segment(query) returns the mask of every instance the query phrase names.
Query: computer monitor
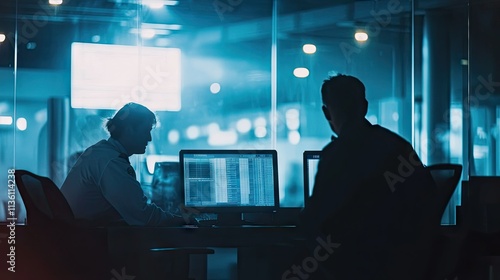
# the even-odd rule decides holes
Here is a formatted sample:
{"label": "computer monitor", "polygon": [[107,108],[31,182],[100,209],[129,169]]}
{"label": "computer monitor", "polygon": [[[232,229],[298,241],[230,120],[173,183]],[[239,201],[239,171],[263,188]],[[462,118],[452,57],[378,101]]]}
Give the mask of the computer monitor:
{"label": "computer monitor", "polygon": [[303,151],[303,161],[304,193],[304,202],[306,206],[308,198],[312,195],[315,177],[317,170],[321,154],[321,151],[317,150],[313,150],[309,151]]}
{"label": "computer monitor", "polygon": [[242,213],[257,212],[275,212],[279,207],[279,195],[277,159],[277,152],[273,150],[183,150],[179,152],[181,183],[184,189],[184,203],[186,207],[195,209],[200,212],[217,214],[217,224],[242,224]]}

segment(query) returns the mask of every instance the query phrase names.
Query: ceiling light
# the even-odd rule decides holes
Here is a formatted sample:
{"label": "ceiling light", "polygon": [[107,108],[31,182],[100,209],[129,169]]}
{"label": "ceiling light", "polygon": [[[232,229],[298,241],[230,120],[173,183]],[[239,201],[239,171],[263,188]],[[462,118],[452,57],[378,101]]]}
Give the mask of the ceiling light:
{"label": "ceiling light", "polygon": [[63,3],[63,1],[61,0],[49,0],[49,4],[54,5],[59,5]]}
{"label": "ceiling light", "polygon": [[299,78],[304,78],[309,76],[309,70],[307,68],[299,67],[300,68],[295,68],[293,72],[294,76],[298,77]]}
{"label": "ceiling light", "polygon": [[0,43],[5,41],[6,37],[6,35],[4,34],[0,34]]}
{"label": "ceiling light", "polygon": [[312,54],[316,52],[316,46],[312,44],[305,44],[304,43],[303,48],[304,53],[308,54]]}
{"label": "ceiling light", "polygon": [[355,35],[355,39],[359,42],[363,42],[368,40],[368,34],[365,32],[356,32]]}

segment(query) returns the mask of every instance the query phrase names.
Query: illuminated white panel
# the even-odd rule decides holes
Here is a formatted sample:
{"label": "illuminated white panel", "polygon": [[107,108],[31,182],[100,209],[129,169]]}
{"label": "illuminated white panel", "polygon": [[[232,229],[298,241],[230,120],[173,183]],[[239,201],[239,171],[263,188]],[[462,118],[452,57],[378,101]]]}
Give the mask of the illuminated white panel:
{"label": "illuminated white panel", "polygon": [[181,49],[97,44],[79,43],[73,43],[71,58],[71,107],[76,108],[101,109],[117,109],[129,102],[136,102],[142,104],[155,111],[179,111],[181,107]]}

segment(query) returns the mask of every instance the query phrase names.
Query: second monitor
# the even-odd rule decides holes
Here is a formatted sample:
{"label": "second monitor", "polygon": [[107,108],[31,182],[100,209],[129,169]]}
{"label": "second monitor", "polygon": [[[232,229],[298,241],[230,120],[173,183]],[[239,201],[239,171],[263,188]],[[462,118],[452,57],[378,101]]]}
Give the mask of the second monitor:
{"label": "second monitor", "polygon": [[250,212],[275,212],[279,206],[279,192],[277,168],[277,152],[273,150],[181,150],[179,154],[181,184],[184,190],[184,203],[186,207],[195,209],[200,212],[217,214],[217,224],[242,224],[242,214]]}

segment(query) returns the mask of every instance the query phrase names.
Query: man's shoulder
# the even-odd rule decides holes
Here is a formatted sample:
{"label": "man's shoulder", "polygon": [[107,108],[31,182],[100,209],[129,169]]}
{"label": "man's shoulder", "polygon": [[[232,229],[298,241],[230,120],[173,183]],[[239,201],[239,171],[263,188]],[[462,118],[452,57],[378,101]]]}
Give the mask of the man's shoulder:
{"label": "man's shoulder", "polygon": [[105,159],[116,158],[119,156],[120,152],[113,147],[107,140],[102,140],[87,148],[81,156],[80,158],[95,159]]}
{"label": "man's shoulder", "polygon": [[372,129],[374,136],[378,137],[381,140],[386,140],[384,141],[399,143],[405,145],[411,145],[409,141],[404,138],[400,135],[386,128],[379,125],[372,125]]}

